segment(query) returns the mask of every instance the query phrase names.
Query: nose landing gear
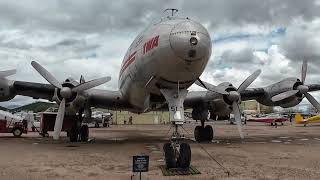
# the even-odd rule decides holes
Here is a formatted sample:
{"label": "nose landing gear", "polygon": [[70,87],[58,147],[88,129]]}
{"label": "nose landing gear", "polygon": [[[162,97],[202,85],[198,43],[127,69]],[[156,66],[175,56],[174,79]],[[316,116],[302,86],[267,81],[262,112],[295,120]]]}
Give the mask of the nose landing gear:
{"label": "nose landing gear", "polygon": [[178,129],[178,125],[175,125],[175,131],[172,136],[170,140],[172,142],[168,143],[165,143],[163,147],[165,157],[166,167],[167,169],[174,168],[181,168],[185,169],[190,167],[191,159],[191,149],[189,144],[185,143],[181,143],[181,141],[185,138],[184,136],[179,134]]}
{"label": "nose landing gear", "polygon": [[186,138],[178,132],[178,128],[184,124],[184,110],[183,103],[186,96],[189,91],[185,89],[179,90],[165,89],[161,89],[162,94],[164,95],[168,103],[169,107],[170,116],[170,120],[175,129],[170,139],[170,143],[165,143],[163,147],[165,159],[166,167],[167,169],[174,168],[181,168],[185,169],[190,167],[191,159],[191,151],[190,144],[180,142]]}

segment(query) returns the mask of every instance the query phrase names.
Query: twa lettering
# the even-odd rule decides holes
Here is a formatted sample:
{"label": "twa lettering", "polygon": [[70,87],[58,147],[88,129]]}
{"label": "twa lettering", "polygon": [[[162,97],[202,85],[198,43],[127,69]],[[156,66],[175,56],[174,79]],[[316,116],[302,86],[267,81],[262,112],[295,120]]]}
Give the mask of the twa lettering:
{"label": "twa lettering", "polygon": [[155,37],[150,40],[144,44],[144,50],[143,54],[145,54],[149,51],[153,49],[158,46],[159,39],[159,35]]}

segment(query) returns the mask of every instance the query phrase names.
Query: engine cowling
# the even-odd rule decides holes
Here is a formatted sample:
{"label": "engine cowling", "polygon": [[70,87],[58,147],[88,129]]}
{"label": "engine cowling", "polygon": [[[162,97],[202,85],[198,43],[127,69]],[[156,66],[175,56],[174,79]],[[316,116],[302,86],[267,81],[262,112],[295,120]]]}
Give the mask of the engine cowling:
{"label": "engine cowling", "polygon": [[14,81],[5,79],[6,78],[1,78],[0,81],[0,101],[7,101],[12,99],[16,96],[15,95],[13,88],[12,90],[13,84]]}
{"label": "engine cowling", "polygon": [[[78,112],[79,112],[79,110],[84,108],[85,107],[86,99],[86,95],[83,93],[72,93],[71,97],[66,99],[67,109],[68,109],[67,114],[74,114]],[[69,78],[63,82],[62,87],[67,87],[72,88],[80,84],[74,80],[75,79]],[[56,88],[55,91],[53,99],[55,101],[56,101],[59,105],[62,100],[61,94],[60,90]]]}
{"label": "engine cowling", "polygon": [[274,96],[283,92],[284,92],[296,89],[299,85],[302,85],[302,83],[299,79],[295,78],[288,78],[276,83],[271,85],[264,88],[265,93],[264,96],[260,97],[257,98],[257,101],[262,104],[268,106],[280,106],[285,108],[290,107],[292,107],[298,104],[302,101],[303,97],[304,96],[300,93],[297,93],[297,94],[289,98],[287,98],[278,102],[274,102],[270,99]]}
{"label": "engine cowling", "polygon": [[[232,104],[226,96],[221,94],[209,91],[207,91],[205,97],[203,98],[205,103],[201,105],[193,108],[193,119],[197,118],[197,120],[204,119],[206,119],[208,115],[208,109],[209,111],[210,117],[209,119],[215,120],[216,116],[223,117],[228,116],[232,111]],[[236,91],[236,88],[231,84],[227,82],[224,82],[218,85],[218,86],[223,89],[229,92],[230,91]]]}

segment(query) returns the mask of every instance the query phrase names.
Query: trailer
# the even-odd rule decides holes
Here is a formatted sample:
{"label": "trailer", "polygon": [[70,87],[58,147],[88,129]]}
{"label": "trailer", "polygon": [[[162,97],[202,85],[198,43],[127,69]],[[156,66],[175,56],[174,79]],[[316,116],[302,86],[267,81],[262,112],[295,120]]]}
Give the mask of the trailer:
{"label": "trailer", "polygon": [[[58,113],[52,112],[44,112],[40,114],[40,135],[44,136],[42,137],[47,137],[49,136],[48,132],[54,130],[55,122],[57,114]],[[68,136],[71,130],[75,122],[77,122],[76,119],[78,119],[78,116],[74,115],[66,115],[64,118],[64,119],[62,127],[62,131],[68,132],[67,133]]]}
{"label": "trailer", "polygon": [[[88,141],[89,133],[88,125],[86,124],[82,124],[82,119],[77,115],[65,115],[64,118],[62,127],[62,131],[68,132],[67,133],[68,138],[69,136],[70,142],[75,142],[79,141],[86,142]],[[40,114],[41,119],[40,120],[40,133],[38,133],[44,137],[48,137],[49,136],[48,132],[50,131],[54,131],[55,122],[57,114],[58,113],[52,112],[44,112]]]}

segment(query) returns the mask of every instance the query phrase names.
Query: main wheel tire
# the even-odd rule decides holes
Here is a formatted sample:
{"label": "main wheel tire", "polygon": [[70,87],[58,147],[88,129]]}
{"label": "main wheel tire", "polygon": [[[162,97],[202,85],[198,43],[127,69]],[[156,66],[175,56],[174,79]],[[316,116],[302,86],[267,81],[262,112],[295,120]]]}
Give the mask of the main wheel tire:
{"label": "main wheel tire", "polygon": [[202,126],[196,126],[194,132],[194,137],[197,142],[199,142],[203,141],[203,130]]}
{"label": "main wheel tire", "polygon": [[30,128],[32,129],[32,132],[35,132],[36,128],[34,126]]}
{"label": "main wheel tire", "polygon": [[82,125],[80,129],[80,140],[83,142],[87,142],[88,141],[89,133],[89,129],[87,125]]}
{"label": "main wheel tire", "polygon": [[165,143],[163,147],[164,152],[165,156],[165,160],[166,166],[167,169],[174,168],[176,168],[176,162],[175,153],[173,147],[172,148],[171,143]]}
{"label": "main wheel tire", "polygon": [[14,136],[15,137],[21,137],[23,131],[21,131],[23,130],[19,128],[15,128],[15,130],[14,128],[12,132]]}
{"label": "main wheel tire", "polygon": [[189,144],[185,143],[181,143],[180,146],[180,152],[177,162],[178,162],[178,166],[181,168],[185,169],[190,167],[191,159],[191,149]]}
{"label": "main wheel tire", "polygon": [[73,127],[70,131],[70,137],[69,135],[70,142],[77,142],[78,141],[79,131],[77,127]]}
{"label": "main wheel tire", "polygon": [[205,136],[207,141],[212,141],[213,139],[213,135],[214,135],[213,133],[213,129],[211,125],[207,125],[204,130],[205,132]]}
{"label": "main wheel tire", "polygon": [[103,127],[107,127],[107,123],[103,123]]}
{"label": "main wheel tire", "polygon": [[99,128],[100,126],[98,122],[95,122],[95,128]]}

